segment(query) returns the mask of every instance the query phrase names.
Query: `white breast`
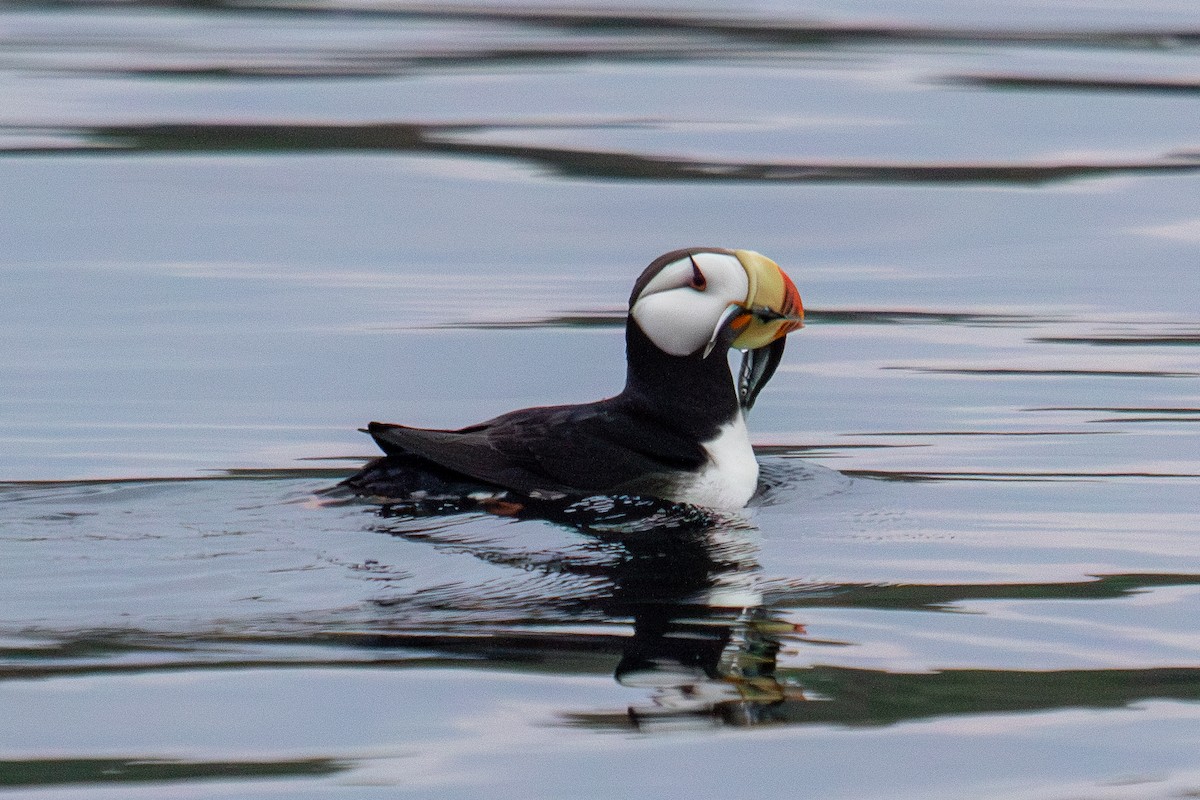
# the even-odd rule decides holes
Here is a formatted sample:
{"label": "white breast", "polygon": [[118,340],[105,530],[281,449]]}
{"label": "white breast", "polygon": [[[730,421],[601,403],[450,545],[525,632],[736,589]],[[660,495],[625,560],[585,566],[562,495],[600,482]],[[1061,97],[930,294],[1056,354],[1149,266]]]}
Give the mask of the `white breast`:
{"label": "white breast", "polygon": [[708,462],[692,480],[681,486],[675,499],[679,501],[712,508],[727,509],[739,509],[745,506],[757,489],[759,467],[752,448],[743,416],[739,413],[734,421],[722,427],[715,438],[702,444],[708,455]]}

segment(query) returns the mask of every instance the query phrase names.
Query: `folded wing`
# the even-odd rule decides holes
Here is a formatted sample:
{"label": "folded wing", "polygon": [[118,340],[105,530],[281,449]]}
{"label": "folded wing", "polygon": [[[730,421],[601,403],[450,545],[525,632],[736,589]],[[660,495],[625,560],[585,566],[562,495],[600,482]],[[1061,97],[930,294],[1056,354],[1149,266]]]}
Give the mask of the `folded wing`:
{"label": "folded wing", "polygon": [[660,494],[678,478],[680,472],[699,468],[707,457],[700,445],[664,427],[661,420],[643,419],[614,399],[585,405],[524,409],[461,430],[430,430],[373,422],[367,429],[387,455],[415,455],[470,478],[531,496],[551,498],[599,493]]}

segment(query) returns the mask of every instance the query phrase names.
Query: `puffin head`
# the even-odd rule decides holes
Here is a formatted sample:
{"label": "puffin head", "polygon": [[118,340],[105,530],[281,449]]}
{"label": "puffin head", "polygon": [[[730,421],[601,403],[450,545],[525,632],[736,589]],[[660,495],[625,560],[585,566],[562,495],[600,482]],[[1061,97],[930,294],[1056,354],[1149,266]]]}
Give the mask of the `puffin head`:
{"label": "puffin head", "polygon": [[669,252],[651,263],[635,283],[629,309],[631,319],[659,351],[678,358],[722,358],[729,347],[744,352],[737,388],[739,403],[744,411],[750,409],[759,392],[773,374],[782,356],[786,335],[804,325],[802,301],[792,281],[775,262],[753,251],[716,248],[691,248]]}

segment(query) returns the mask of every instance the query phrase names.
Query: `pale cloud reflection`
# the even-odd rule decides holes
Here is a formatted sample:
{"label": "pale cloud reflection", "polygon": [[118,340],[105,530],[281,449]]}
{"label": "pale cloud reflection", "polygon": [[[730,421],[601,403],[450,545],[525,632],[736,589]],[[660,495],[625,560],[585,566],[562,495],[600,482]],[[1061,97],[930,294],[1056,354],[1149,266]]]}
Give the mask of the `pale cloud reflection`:
{"label": "pale cloud reflection", "polygon": [[1200,242],[1200,218],[1194,218],[1164,224],[1134,228],[1132,232],[1142,235],[1184,242]]}

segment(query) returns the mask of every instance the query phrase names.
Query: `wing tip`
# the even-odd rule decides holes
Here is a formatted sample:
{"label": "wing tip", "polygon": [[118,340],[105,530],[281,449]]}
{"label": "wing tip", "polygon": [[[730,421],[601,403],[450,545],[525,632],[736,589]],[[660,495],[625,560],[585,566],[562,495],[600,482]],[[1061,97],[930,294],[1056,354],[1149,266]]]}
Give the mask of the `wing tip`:
{"label": "wing tip", "polygon": [[390,455],[410,452],[397,442],[391,440],[388,436],[389,432],[404,428],[404,426],[388,423],[373,421],[360,430],[370,435],[385,454]]}

